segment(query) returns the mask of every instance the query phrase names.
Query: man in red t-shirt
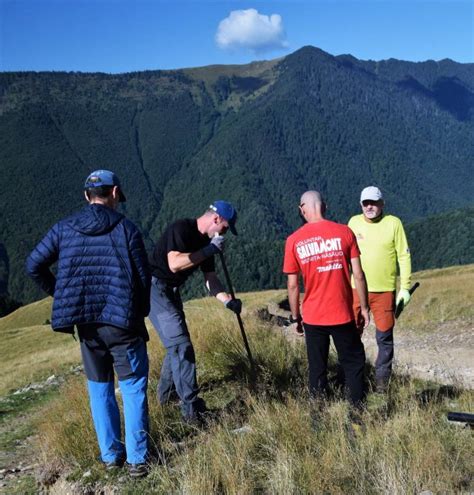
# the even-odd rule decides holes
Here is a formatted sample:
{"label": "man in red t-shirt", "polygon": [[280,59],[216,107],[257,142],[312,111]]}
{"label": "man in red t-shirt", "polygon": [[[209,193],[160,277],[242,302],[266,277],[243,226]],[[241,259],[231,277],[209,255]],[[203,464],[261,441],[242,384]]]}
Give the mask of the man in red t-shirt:
{"label": "man in red t-shirt", "polygon": [[[360,254],[354,234],[347,226],[325,220],[324,215],[326,206],[319,192],[307,191],[302,195],[299,207],[301,215],[307,223],[289,236],[286,242],[283,272],[288,275],[288,294],[291,312],[291,321],[297,323],[297,331],[302,332],[303,322],[308,356],[310,394],[315,397],[327,394],[327,366],[330,340],[332,336],[338,355],[339,361],[344,371],[351,403],[356,406],[361,406],[364,394],[364,378],[365,352],[354,319],[352,307],[352,292],[350,277],[352,272],[361,304],[361,327],[366,328],[369,322],[369,313],[367,301],[367,287],[359,258]],[[300,297],[298,279],[302,274],[305,291],[301,315],[299,301]]]}

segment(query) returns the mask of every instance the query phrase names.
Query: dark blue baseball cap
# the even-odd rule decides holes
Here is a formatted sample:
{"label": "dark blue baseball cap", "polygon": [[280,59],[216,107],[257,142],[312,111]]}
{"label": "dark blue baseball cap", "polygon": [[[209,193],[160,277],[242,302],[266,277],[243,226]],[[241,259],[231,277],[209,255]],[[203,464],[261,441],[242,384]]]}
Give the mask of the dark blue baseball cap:
{"label": "dark blue baseball cap", "polygon": [[210,209],[214,211],[223,218],[229,223],[229,227],[231,231],[234,235],[238,235],[236,230],[235,225],[237,218],[237,213],[235,209],[229,202],[221,200],[217,200],[212,204],[210,205]]}
{"label": "dark blue baseball cap", "polygon": [[108,186],[117,186],[119,189],[119,202],[125,202],[126,198],[123,192],[119,179],[116,174],[111,171],[100,169],[102,170],[97,170],[91,173],[87,178],[84,185],[84,189],[89,189],[97,187]]}

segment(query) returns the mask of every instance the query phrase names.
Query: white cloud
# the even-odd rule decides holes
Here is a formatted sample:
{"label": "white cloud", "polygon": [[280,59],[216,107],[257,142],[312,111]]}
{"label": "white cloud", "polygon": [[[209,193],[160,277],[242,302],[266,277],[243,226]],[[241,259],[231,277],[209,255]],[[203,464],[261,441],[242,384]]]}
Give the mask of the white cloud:
{"label": "white cloud", "polygon": [[269,16],[261,14],[255,9],[232,11],[228,17],[222,20],[219,24],[215,38],[219,48],[232,50],[239,49],[248,49],[254,52],[261,52],[285,48],[288,46],[281,16],[277,14],[273,14]]}

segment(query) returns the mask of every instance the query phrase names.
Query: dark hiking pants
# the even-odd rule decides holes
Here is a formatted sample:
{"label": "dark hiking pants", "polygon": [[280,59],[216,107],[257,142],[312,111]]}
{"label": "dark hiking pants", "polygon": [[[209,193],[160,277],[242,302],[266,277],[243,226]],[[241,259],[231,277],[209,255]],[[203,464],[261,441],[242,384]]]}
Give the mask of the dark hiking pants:
{"label": "dark hiking pants", "polygon": [[339,362],[344,372],[349,399],[354,406],[358,407],[362,404],[364,397],[364,381],[365,351],[358,332],[354,322],[341,325],[327,326],[312,325],[304,323],[309,369],[309,384],[310,394],[315,398],[326,395],[328,386],[327,370],[330,342],[331,336],[337,351]]}

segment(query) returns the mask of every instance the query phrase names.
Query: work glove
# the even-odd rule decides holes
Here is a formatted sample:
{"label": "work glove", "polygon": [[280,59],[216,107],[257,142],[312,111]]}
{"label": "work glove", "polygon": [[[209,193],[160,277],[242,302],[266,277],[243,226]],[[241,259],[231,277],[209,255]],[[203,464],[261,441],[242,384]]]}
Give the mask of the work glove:
{"label": "work glove", "polygon": [[410,292],[406,289],[400,289],[397,296],[396,301],[396,307],[403,299],[403,305],[406,306],[409,302],[411,298]]}
{"label": "work glove", "polygon": [[214,237],[213,237],[208,245],[203,248],[202,247],[202,252],[205,257],[207,258],[213,256],[218,253],[223,251],[224,245],[224,237],[219,235]]}
{"label": "work glove", "polygon": [[242,305],[242,301],[239,299],[229,299],[225,304],[226,308],[227,308],[232,311],[236,314],[238,315],[241,313]]}

